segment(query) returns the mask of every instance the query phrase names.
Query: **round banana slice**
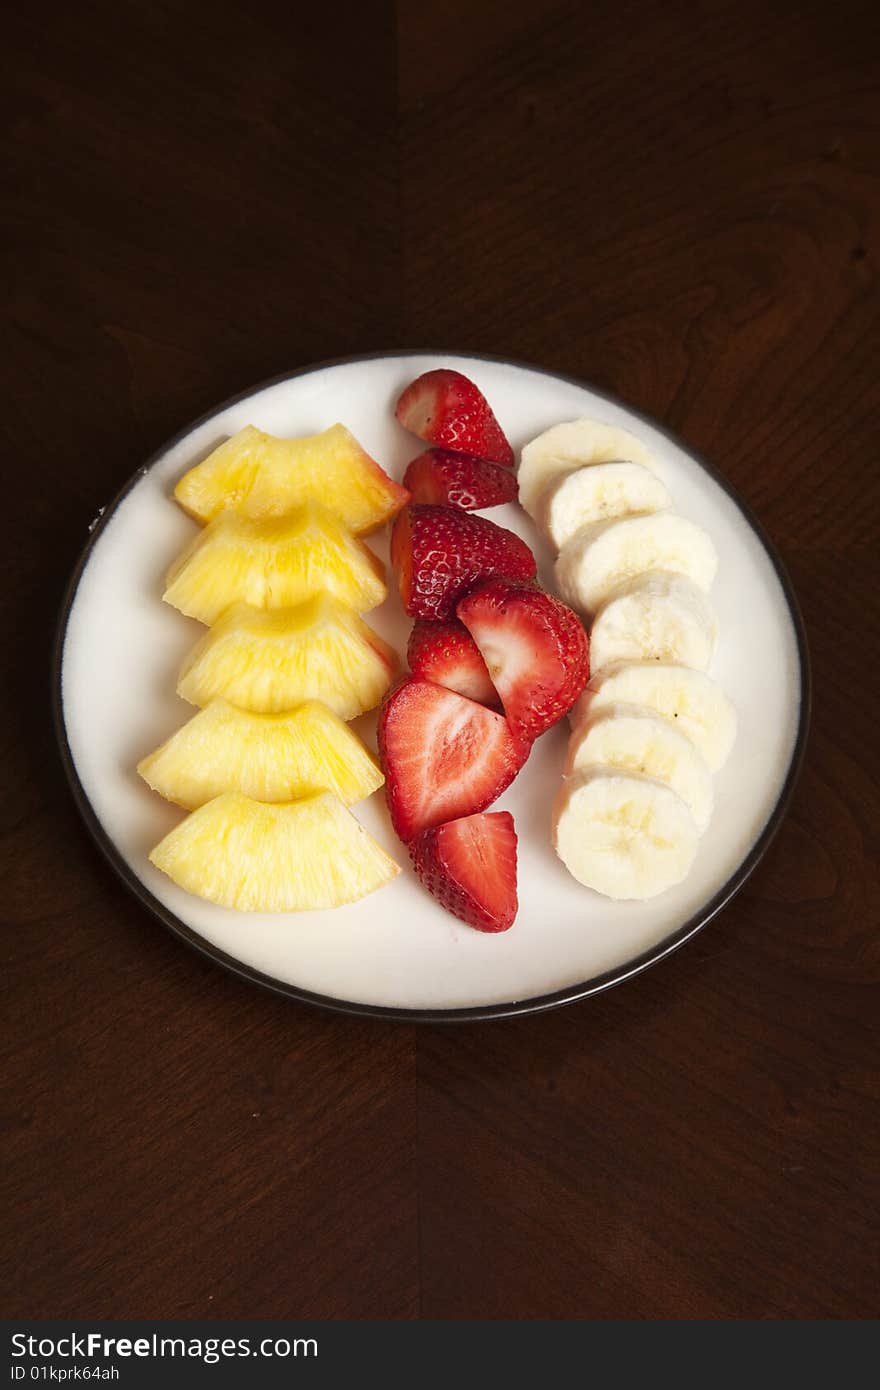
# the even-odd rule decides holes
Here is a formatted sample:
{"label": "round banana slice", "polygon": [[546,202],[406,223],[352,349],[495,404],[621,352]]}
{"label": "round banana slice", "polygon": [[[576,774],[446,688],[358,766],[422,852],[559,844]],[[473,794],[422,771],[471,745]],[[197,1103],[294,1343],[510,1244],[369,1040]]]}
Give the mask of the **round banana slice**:
{"label": "round banana slice", "polygon": [[733,705],[718,685],[704,673],[679,665],[654,662],[638,662],[608,667],[591,680],[568,716],[574,729],[579,729],[585,721],[618,704],[642,705],[669,721],[694,744],[711,771],[718,771],[727,760],[736,737],[736,713]]}
{"label": "round banana slice", "polygon": [[709,769],[693,744],[668,721],[641,706],[614,706],[591,719],[570,738],[565,774],[570,776],[589,767],[645,776],[670,787],[686,804],[694,820],[698,834],[702,835],[709,823],[713,806],[713,790]]}
{"label": "round banana slice", "polygon": [[711,662],[717,636],[717,619],[707,596],[686,576],[660,571],[650,571],[619,586],[599,609],[590,631],[590,667],[593,675],[611,664],[623,661],[654,660],[707,670]]}
{"label": "round banana slice", "polygon": [[706,592],[711,587],[717,568],[717,555],[711,539],[698,525],[676,514],[660,512],[652,515],[631,517],[599,523],[583,528],[563,547],[556,562],[555,573],[562,596],[569,605],[593,615],[617,586],[639,574],[654,570],[663,570],[685,575]]}
{"label": "round banana slice", "polygon": [[621,460],[581,467],[564,475],[543,492],[537,508],[536,520],[551,542],[559,549],[586,525],[634,514],[649,514],[671,507],[671,498],[664,484],[658,476],[642,464]]}
{"label": "round banana slice", "polygon": [[669,787],[645,777],[593,770],[588,770],[565,782],[555,807],[554,848],[572,875],[581,883],[612,899],[646,900],[681,882],[690,870],[698,845],[697,828],[685,802]]}
{"label": "round banana slice", "polygon": [[580,419],[554,426],[535,438],[523,449],[518,473],[519,499],[526,511],[535,518],[542,494],[554,480],[585,465],[626,460],[652,467],[654,462],[653,454],[642,441],[628,431],[596,420]]}

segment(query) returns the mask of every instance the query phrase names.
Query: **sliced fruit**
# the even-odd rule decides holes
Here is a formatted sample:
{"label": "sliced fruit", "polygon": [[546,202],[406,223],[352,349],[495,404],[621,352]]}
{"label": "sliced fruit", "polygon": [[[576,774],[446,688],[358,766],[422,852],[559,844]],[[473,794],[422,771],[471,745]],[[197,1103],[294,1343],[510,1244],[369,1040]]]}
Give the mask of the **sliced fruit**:
{"label": "sliced fruit", "polygon": [[589,676],[589,641],[577,614],[549,594],[534,588],[522,588],[497,579],[482,583],[458,604],[458,614],[483,656],[490,677],[501,698],[506,717],[516,738],[530,742],[565,715],[579,696]]}
{"label": "sliced fruit", "polygon": [[225,509],[258,519],[281,516],[311,500],[333,510],[354,533],[361,534],[374,530],[393,517],[409,498],[406,490],[392,480],[343,425],[337,424],[318,434],[292,439],[279,438],[247,425],[181,478],[173,493],[186,512],[205,523]]}
{"label": "sliced fruit", "polygon": [[653,662],[623,663],[607,668],[592,679],[571,711],[572,726],[577,729],[588,719],[619,704],[640,705],[673,722],[676,728],[692,742],[713,773],[721,768],[729,755],[736,736],[736,712],[731,702],[717,684],[703,673],[683,666]]}
{"label": "sliced fruit", "polygon": [[651,898],[684,880],[693,862],[698,844],[697,830],[686,804],[668,787],[649,778],[590,770],[564,782],[554,812],[554,847],[576,880],[612,899],[642,900]]}
{"label": "sliced fruit", "polygon": [[264,802],[290,802],[326,789],[348,806],[370,795],[385,781],[377,763],[356,734],[324,704],[312,700],[292,711],[273,715],[249,713],[219,699],[211,702],[154,752],[139,762],[137,770],[149,786],[167,799],[192,810],[226,791],[235,791]]}
{"label": "sliced fruit", "polygon": [[379,749],[391,819],[397,833],[406,843],[430,827],[484,810],[509,786],[525,759],[526,751],[513,737],[505,717],[450,690],[415,676],[397,686],[385,700],[379,720]]}
{"label": "sliced fruit", "polygon": [[529,514],[536,517],[542,494],[555,481],[565,474],[587,465],[618,461],[628,461],[642,464],[651,469],[654,463],[654,455],[641,440],[628,431],[596,420],[580,419],[556,425],[547,430],[526,445],[522,452],[518,476],[520,501]]}
{"label": "sliced fruit", "polygon": [[403,481],[415,503],[450,505],[466,510],[478,510],[513,501],[517,495],[516,475],[509,468],[472,455],[441,449],[430,449],[417,457],[408,465]]}
{"label": "sliced fruit", "polygon": [[703,591],[686,576],[660,571],[652,571],[638,576],[616,588],[597,613],[591,628],[591,670],[594,675],[606,666],[623,661],[654,660],[688,666],[705,671],[711,663],[717,635],[717,621],[711,604]]}
{"label": "sliced fruit", "polygon": [[558,550],[584,526],[628,515],[653,513],[671,507],[671,499],[665,486],[659,477],[643,464],[625,461],[587,465],[563,475],[544,490],[536,509],[538,524]]}
{"label": "sliced fruit", "polygon": [[448,369],[436,369],[421,375],[406,388],[398,400],[395,412],[400,423],[408,430],[427,442],[447,449],[470,454],[510,467],[514,464],[513,452],[484,395],[472,381],[459,372]]}
{"label": "sliced fruit", "polygon": [[687,804],[700,835],[709,823],[713,805],[713,788],[708,767],[695,747],[672,723],[649,710],[636,706],[619,705],[610,707],[589,720],[571,737],[565,771],[568,776],[589,768],[642,775],[669,786]]}
{"label": "sliced fruit", "polygon": [[480,651],[464,625],[456,620],[433,622],[417,620],[412,629],[407,650],[408,663],[413,674],[434,682],[480,703],[498,707],[500,701]]}
{"label": "sliced fruit", "polygon": [[149,856],[153,864],[185,890],[229,909],[256,912],[291,912],[334,907],[363,898],[399,874],[399,866],[388,856],[337,798],[325,792],[288,804],[264,804],[234,791],[218,796],[195,811],[165,837]]}
{"label": "sliced fruit", "polygon": [[646,571],[663,570],[686,575],[701,589],[708,591],[714,579],[717,567],[717,555],[710,537],[696,523],[669,512],[609,521],[582,528],[561,550],[555,568],[557,582],[565,601],[588,614],[594,614],[617,586]]}
{"label": "sliced fruit", "polygon": [[517,866],[517,840],[513,818],[508,812],[492,812],[464,817],[425,831],[409,844],[409,850],[417,875],[428,890],[448,911],[478,930],[493,933],[507,930],[513,923],[517,910],[516,870]]}
{"label": "sliced fruit", "polygon": [[445,620],[454,617],[457,601],[481,579],[497,576],[523,581],[534,579],[536,572],[535,559],[526,543],[513,533],[482,517],[445,506],[411,505],[403,510],[394,525],[391,540],[391,562],[397,574],[401,599],[406,610],[413,617],[431,620]]}
{"label": "sliced fruit", "polygon": [[194,647],[182,669],[177,689],[182,698],[202,707],[218,697],[257,713],[277,713],[291,709],[307,700],[320,699],[344,720],[351,719],[378,704],[389,685],[397,661],[393,650],[358,616],[330,596],[321,596],[292,608],[259,610],[245,604],[232,605]]}
{"label": "sliced fruit", "polygon": [[168,573],[164,599],[184,614],[210,625],[233,603],[242,601],[258,608],[289,607],[326,591],[360,614],[379,605],[387,595],[382,561],[348,531],[335,514],[310,502],[284,517],[255,520],[230,512],[220,513],[200,532]]}

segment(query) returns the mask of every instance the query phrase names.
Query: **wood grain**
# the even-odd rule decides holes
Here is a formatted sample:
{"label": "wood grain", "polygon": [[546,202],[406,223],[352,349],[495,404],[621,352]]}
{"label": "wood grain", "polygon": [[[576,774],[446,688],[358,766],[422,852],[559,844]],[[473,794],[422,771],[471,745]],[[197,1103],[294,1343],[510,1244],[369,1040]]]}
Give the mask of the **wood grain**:
{"label": "wood grain", "polygon": [[[517,0],[440,0],[323,12],[284,5],[95,4],[22,8],[8,19],[4,106],[6,301],[2,698],[5,1034],[4,1038],[2,1310],[9,1316],[626,1317],[864,1317],[878,1314],[877,824],[878,420],[880,149],[880,28],[875,5],[718,0],[524,4]],[[287,366],[406,342],[515,356],[584,377],[664,421],[712,459],[747,499],[778,544],[804,606],[815,672],[815,714],[806,767],[787,822],[749,886],[704,935],[656,969],[601,997],[538,1018],[457,1028],[391,1026],[319,1014],[248,987],[179,947],[130,901],[90,844],[63,785],[45,702],[50,635],[64,583],[94,512],[167,435],[223,397]]]}

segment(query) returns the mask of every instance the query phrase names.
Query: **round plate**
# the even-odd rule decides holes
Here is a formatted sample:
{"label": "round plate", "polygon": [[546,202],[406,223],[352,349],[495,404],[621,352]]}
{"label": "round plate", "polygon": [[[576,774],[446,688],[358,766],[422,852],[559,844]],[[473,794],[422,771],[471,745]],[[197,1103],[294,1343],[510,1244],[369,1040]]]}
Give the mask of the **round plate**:
{"label": "round plate", "polygon": [[[239,974],[294,997],[346,1011],[423,1019],[485,1018],[545,1009],[616,984],[668,953],[712,919],[751,873],[781,820],[797,772],[807,727],[807,664],[802,622],[781,564],[753,519],[717,473],[659,427],[580,382],[506,360],[423,352],[400,352],[334,362],[287,375],[231,400],[177,436],[131,480],[94,526],[64,604],[57,647],[56,716],[65,765],[85,821],[117,872],[145,906],[185,941]],[[713,593],[722,633],[712,673],[737,705],[739,729],[735,753],[715,782],[716,808],[687,881],[647,903],[616,903],[597,896],[570,877],[551,847],[550,820],[566,748],[566,723],[542,737],[515,783],[496,805],[515,814],[519,838],[519,915],[510,932],[485,936],[460,923],[431,900],[407,866],[395,882],[358,903],[330,911],[292,915],[235,913],[188,895],[150,864],[147,852],[183,815],[148,789],[135,772],[135,763],[194,713],[175,695],[176,670],[203,629],[161,602],[162,576],[195,529],[170,496],[178,478],[227,436],[249,423],[281,436],[311,434],[341,420],[396,479],[420,447],[394,420],[394,400],[413,376],[442,365],[462,370],[483,389],[516,451],[551,424],[587,415],[637,432],[654,451],[677,510],[709,531],[720,555],[719,575]],[[518,505],[493,509],[492,519],[518,532],[534,548],[544,582],[552,581],[552,555]],[[355,808],[358,817],[402,866],[407,856],[391,831],[381,792]],[[394,593],[367,619],[403,654],[409,625]],[[387,531],[369,542],[385,556]],[[356,725],[372,741],[374,717]]]}

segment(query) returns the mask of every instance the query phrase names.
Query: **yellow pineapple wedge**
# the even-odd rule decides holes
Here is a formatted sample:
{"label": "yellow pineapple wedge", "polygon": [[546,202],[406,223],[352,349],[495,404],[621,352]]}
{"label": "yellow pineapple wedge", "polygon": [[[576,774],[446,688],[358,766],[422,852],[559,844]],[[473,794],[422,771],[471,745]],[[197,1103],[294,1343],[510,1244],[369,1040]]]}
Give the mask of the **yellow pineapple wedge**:
{"label": "yellow pineapple wedge", "polygon": [[364,543],[354,537],[333,513],[315,503],[307,503],[285,517],[254,520],[229,511],[218,514],[196,537],[167,573],[164,600],[186,615],[210,625],[233,603],[243,601],[261,609],[293,606],[325,591],[361,614],[382,603],[387,595],[383,564]]}
{"label": "yellow pineapple wedge", "polygon": [[401,870],[336,797],[326,791],[288,804],[265,804],[233,791],[220,795],[186,817],[150,854],[151,862],[185,890],[224,907],[250,912],[291,912],[334,907],[360,899],[393,879]]}
{"label": "yellow pineapple wedge", "polygon": [[291,608],[260,610],[245,604],[232,605],[196,644],[184,664],[176,690],[183,699],[202,707],[218,697],[257,713],[281,713],[309,700],[321,700],[346,721],[376,706],[390,684],[396,665],[396,654],[359,616],[330,596],[323,595]]}
{"label": "yellow pineapple wedge", "polygon": [[355,534],[366,534],[390,520],[409,499],[408,491],[392,480],[343,425],[337,424],[320,433],[295,439],[278,438],[247,425],[182,477],[173,493],[182,507],[199,522],[206,522],[226,508],[256,519],[281,516],[308,501],[316,501],[333,510]]}
{"label": "yellow pineapple wedge", "polygon": [[172,802],[193,810],[226,791],[235,791],[263,802],[290,802],[326,789],[349,806],[371,795],[385,781],[375,759],[354,732],[324,704],[313,700],[285,713],[269,715],[246,712],[218,698],[210,703],[156,750],[138,763],[138,771],[151,788]]}

